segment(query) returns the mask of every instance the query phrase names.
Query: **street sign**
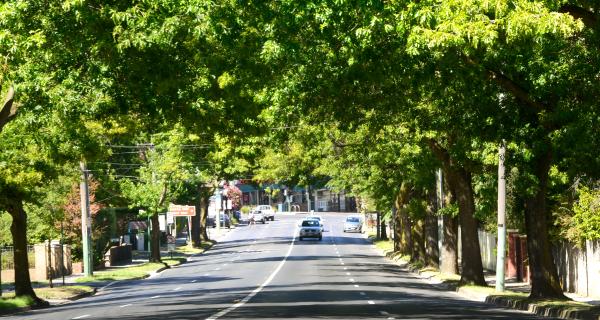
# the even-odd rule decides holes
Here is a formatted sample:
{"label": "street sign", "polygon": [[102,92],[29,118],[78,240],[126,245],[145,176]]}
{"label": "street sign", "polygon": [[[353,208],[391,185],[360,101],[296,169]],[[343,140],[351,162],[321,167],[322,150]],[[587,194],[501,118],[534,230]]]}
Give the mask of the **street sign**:
{"label": "street sign", "polygon": [[177,216],[195,216],[196,214],[195,206],[175,205],[171,204],[169,207],[169,212],[172,216],[176,217]]}

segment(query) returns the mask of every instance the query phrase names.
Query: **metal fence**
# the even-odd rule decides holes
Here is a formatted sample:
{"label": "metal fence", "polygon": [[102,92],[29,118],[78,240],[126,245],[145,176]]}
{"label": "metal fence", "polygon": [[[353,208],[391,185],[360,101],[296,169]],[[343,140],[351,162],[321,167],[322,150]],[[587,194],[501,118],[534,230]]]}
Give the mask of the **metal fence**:
{"label": "metal fence", "polygon": [[[0,247],[0,270],[10,270],[14,269],[14,248],[11,246]],[[35,268],[35,253],[33,245],[27,245],[27,252],[29,264],[29,268]]]}

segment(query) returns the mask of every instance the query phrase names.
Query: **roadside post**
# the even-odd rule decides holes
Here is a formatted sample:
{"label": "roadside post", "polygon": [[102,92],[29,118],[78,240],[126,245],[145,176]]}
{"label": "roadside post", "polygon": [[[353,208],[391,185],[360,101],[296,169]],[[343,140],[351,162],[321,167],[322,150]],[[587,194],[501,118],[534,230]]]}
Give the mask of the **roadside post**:
{"label": "roadside post", "polygon": [[2,247],[0,247],[0,298],[2,295],[2,275],[1,277],[2,271]]}
{"label": "roadside post", "polygon": [[84,272],[86,276],[93,276],[93,261],[92,240],[91,236],[92,230],[92,223],[90,213],[90,205],[88,183],[88,177],[89,171],[87,170],[85,162],[81,161],[80,164],[81,174],[82,172],[80,187],[81,210],[82,220],[82,229],[83,251]]}
{"label": "roadside post", "polygon": [[504,139],[499,146],[498,156],[499,160],[498,171],[498,235],[497,253],[496,272],[496,283],[495,287],[496,291],[500,292],[504,291],[505,285],[505,263],[506,241],[506,188],[505,165],[504,166],[506,147]]}

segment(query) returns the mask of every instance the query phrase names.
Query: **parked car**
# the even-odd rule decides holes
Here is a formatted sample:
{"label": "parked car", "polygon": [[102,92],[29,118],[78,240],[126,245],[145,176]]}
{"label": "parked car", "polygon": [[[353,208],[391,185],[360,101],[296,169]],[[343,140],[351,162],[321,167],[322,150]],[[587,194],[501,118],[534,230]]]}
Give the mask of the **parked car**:
{"label": "parked car", "polygon": [[258,211],[260,211],[263,215],[266,221],[274,221],[275,217],[275,212],[271,206],[269,205],[259,205],[253,210]]}
{"label": "parked car", "polygon": [[262,212],[263,211],[257,210],[252,210],[249,215],[249,219],[250,223],[254,222],[255,223],[260,222],[263,224],[265,224],[266,219]]}
{"label": "parked car", "polygon": [[360,216],[348,216],[345,221],[344,223],[343,232],[358,232],[362,233],[362,228],[363,224],[362,219]]}
{"label": "parked car", "polygon": [[[231,222],[229,217],[230,216],[221,214],[220,217],[220,227],[224,227],[229,228],[231,227]],[[206,222],[207,226],[212,227],[216,227],[216,222],[214,217],[208,217]]]}
{"label": "parked car", "polygon": [[318,221],[321,228],[321,232],[324,232],[324,223],[323,225],[324,220],[321,216],[311,215],[306,218],[306,220],[314,220]]}
{"label": "parked car", "polygon": [[317,238],[318,240],[322,240],[322,227],[318,220],[312,219],[306,219],[301,222],[299,232],[299,240],[301,241],[305,238]]}

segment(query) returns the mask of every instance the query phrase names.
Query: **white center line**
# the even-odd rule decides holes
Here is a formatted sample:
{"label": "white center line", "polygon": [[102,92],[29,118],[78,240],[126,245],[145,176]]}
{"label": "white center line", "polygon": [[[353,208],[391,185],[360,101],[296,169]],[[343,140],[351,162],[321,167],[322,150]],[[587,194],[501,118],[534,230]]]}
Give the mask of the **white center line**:
{"label": "white center line", "polygon": [[173,291],[177,291],[181,289],[181,287],[176,287],[178,288],[173,289]]}
{"label": "white center line", "polygon": [[347,270],[347,267],[342,268],[345,270]]}
{"label": "white center line", "polygon": [[234,310],[244,305],[260,292],[269,284],[283,267],[290,255],[294,246],[294,243],[296,239],[297,229],[293,233],[292,241],[286,254],[280,262],[276,269],[273,272],[266,280],[266,281],[259,286],[251,292],[239,302],[231,306],[230,307],[208,317],[207,320],[214,320],[224,316]]}
{"label": "white center line", "polygon": [[155,295],[157,296],[150,297],[150,299],[153,299],[161,297],[160,295]]}
{"label": "white center line", "polygon": [[131,304],[127,304],[119,306],[121,308],[127,307],[133,305]]}
{"label": "white center line", "polygon": [[361,295],[365,296],[367,294],[364,292],[360,292],[360,296]]}
{"label": "white center line", "polygon": [[378,312],[382,315],[389,315],[389,313],[385,311],[380,311]]}
{"label": "white center line", "polygon": [[353,286],[357,288],[360,286],[356,284]]}
{"label": "white center line", "polygon": [[81,319],[86,318],[92,316],[88,314],[87,314],[85,315],[84,315],[72,318],[73,319]]}
{"label": "white center line", "polygon": [[349,280],[350,282],[354,282],[356,281],[352,278],[350,278]]}
{"label": "white center line", "polygon": [[217,271],[222,270],[220,269],[222,268],[218,267],[213,270]]}
{"label": "white center line", "polygon": [[369,304],[373,305],[374,303],[374,301],[369,300],[368,303]]}
{"label": "white center line", "polygon": [[347,272],[346,271],[346,275],[351,275],[351,273]]}
{"label": "white center line", "polygon": [[198,280],[193,280],[190,282],[194,283]]}

